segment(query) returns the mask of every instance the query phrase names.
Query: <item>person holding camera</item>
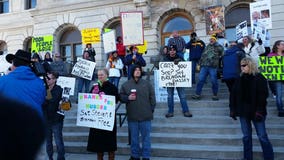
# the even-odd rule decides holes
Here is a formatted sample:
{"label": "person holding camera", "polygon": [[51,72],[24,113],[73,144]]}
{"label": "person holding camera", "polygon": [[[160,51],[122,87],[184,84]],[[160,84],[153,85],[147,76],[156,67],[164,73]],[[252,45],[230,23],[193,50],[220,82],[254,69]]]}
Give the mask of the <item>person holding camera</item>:
{"label": "person holding camera", "polygon": [[19,50],[14,54],[8,54],[6,57],[7,62],[12,64],[11,68],[11,72],[7,75],[0,77],[0,94],[11,99],[32,107],[35,110],[43,117],[42,106],[45,100],[46,92],[44,81],[38,77],[37,77],[30,66],[31,64],[31,53],[23,50]]}
{"label": "person holding camera", "polygon": [[272,146],[268,138],[265,125],[265,121],[267,113],[266,105],[267,105],[268,92],[267,81],[263,75],[259,72],[255,61],[251,58],[243,58],[240,63],[241,67],[241,75],[235,82],[232,91],[232,97],[230,100],[230,117],[237,121],[237,115],[239,118],[243,135],[243,149],[244,159],[249,160],[253,160],[252,131],[252,122],[255,129],[261,145],[263,153],[263,159],[268,160],[274,160],[274,155]]}
{"label": "person holding camera", "polygon": [[45,99],[45,101],[43,105],[43,110],[44,116],[46,120],[47,125],[46,142],[46,151],[49,158],[51,160],[53,159],[53,147],[52,140],[52,138],[54,134],[55,141],[57,148],[57,160],[65,160],[65,152],[63,138],[62,131],[63,127],[64,113],[61,112],[59,106],[62,96],[63,89],[58,85],[56,83],[59,76],[59,72],[52,72],[52,71],[47,74],[46,80],[47,78],[47,95]]}

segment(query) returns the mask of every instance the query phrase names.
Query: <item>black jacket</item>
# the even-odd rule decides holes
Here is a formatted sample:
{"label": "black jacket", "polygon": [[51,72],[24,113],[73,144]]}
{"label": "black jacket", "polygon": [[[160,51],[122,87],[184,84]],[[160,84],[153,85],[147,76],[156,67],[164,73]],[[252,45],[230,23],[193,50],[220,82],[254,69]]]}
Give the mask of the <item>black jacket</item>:
{"label": "black jacket", "polygon": [[59,112],[59,103],[62,98],[62,94],[63,90],[60,86],[56,85],[55,85],[51,91],[52,98],[49,100],[46,99],[43,105],[43,109],[44,115],[48,123],[52,123],[53,124],[63,121],[64,117],[63,115],[57,113],[58,110]]}
{"label": "black jacket", "polygon": [[232,92],[232,100],[230,108],[230,111],[234,113],[235,116],[239,116],[248,118],[249,119],[253,119],[255,115],[256,112],[260,112],[264,117],[267,113],[266,107],[267,103],[268,93],[267,80],[259,73],[258,72],[255,76],[246,74],[242,75],[241,77],[237,79],[233,87]]}

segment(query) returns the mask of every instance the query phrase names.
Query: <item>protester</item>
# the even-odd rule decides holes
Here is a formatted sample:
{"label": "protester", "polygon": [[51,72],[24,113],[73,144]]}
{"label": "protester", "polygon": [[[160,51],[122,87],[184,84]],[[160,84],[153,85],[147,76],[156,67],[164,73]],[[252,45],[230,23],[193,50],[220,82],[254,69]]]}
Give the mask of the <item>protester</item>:
{"label": "protester", "polygon": [[258,65],[259,54],[260,55],[262,54],[265,53],[265,49],[262,43],[262,40],[260,39],[259,38],[257,42],[253,42],[249,36],[244,36],[246,37],[243,37],[244,50],[246,54],[247,57],[251,57],[257,64]]}
{"label": "protester", "polygon": [[89,54],[89,57],[91,61],[95,62],[95,58],[96,54],[95,49],[93,48],[91,43],[87,43],[89,44],[86,44],[85,52],[86,50]]}
{"label": "protester", "polygon": [[1,103],[0,112],[0,124],[1,128],[0,137],[0,160],[36,160],[36,156],[40,148],[44,141],[45,137],[45,125],[44,120],[33,107],[26,103],[24,105],[20,99],[13,99],[7,98],[6,99],[7,95],[0,95],[0,105]]}
{"label": "protester", "polygon": [[237,44],[234,44],[232,45],[226,50],[222,59],[223,69],[223,79],[222,79],[226,84],[230,94],[235,81],[239,76],[241,71],[240,68],[240,61],[245,57],[245,53],[243,49],[243,44],[239,44],[241,43]]}
{"label": "protester", "polygon": [[130,54],[128,54],[125,58],[125,65],[127,65],[128,69],[128,79],[131,79],[132,75],[131,75],[133,67],[136,65],[138,65],[142,67],[146,66],[146,62],[143,57],[139,52],[138,54],[138,48],[135,46],[131,46],[130,49]]}
{"label": "protester", "polygon": [[268,93],[267,81],[258,71],[256,63],[252,58],[245,58],[241,60],[241,76],[236,81],[233,87],[232,94],[232,100],[230,110],[230,115],[235,121],[237,116],[240,118],[240,122],[243,135],[243,149],[244,159],[249,160],[253,160],[252,132],[252,128],[251,123],[253,123],[255,129],[261,145],[263,153],[263,158],[266,160],[273,160],[274,156],[273,149],[266,132],[265,121],[267,113],[266,107],[267,103]]}
{"label": "protester", "polygon": [[[86,78],[77,77],[78,83],[78,88],[77,86],[78,90],[78,93],[89,93],[90,89],[90,86],[91,80],[85,79]],[[86,60],[91,61],[91,59],[89,55],[89,52],[85,51],[84,50],[82,57],[85,61]]]}
{"label": "protester", "polygon": [[[185,93],[185,89],[184,87],[167,87],[168,99],[167,97],[168,105],[168,113],[164,116],[167,118],[173,117],[174,115],[174,89],[176,88],[180,101],[180,102],[184,116],[187,117],[192,117],[192,115],[189,111],[186,99]],[[175,45],[173,45],[169,47],[169,54],[165,57],[164,61],[169,62],[174,62],[175,66],[176,64],[177,66],[178,62],[183,61],[183,58],[179,57],[177,54],[177,49]]]}
{"label": "protester", "polygon": [[59,107],[60,100],[62,99],[62,95],[63,89],[59,86],[56,83],[59,76],[60,75],[56,72],[49,72],[47,76],[47,84],[48,86],[47,91],[47,95],[45,101],[43,105],[43,110],[47,125],[46,142],[46,151],[49,158],[51,160],[53,159],[53,136],[54,136],[57,149],[57,160],[65,160],[65,152],[63,138],[62,131],[63,127],[64,113],[62,113]]}
{"label": "protester", "polygon": [[118,55],[117,51],[113,51],[115,52],[112,52],[109,56],[108,60],[106,64],[106,67],[109,71],[109,81],[112,83],[118,88],[121,75],[121,70],[123,67],[124,66],[122,61],[118,56]]}
{"label": "protester", "polygon": [[201,95],[202,89],[208,75],[210,75],[210,80],[211,78],[213,97],[212,95],[212,100],[219,100],[218,95],[217,97],[218,89],[217,73],[217,69],[219,66],[219,60],[223,54],[224,49],[223,48],[218,42],[217,44],[217,39],[213,34],[210,38],[210,42],[206,47],[202,54],[200,61],[201,71],[200,69],[199,77],[199,81],[197,84],[196,88],[195,95],[192,96],[193,99],[197,99],[197,100],[201,98]]}
{"label": "protester", "polygon": [[183,52],[184,53],[186,45],[186,43],[183,37],[179,36],[178,31],[174,30],[172,33],[172,34],[168,42],[168,45],[167,46],[169,47],[173,45],[175,45],[177,49],[177,53],[179,57],[183,57],[184,56]]}
{"label": "protester", "polygon": [[[87,150],[93,152],[97,152],[97,160],[103,160],[104,152],[108,152],[108,156],[109,160],[114,160],[115,158],[115,152],[117,149],[117,138],[116,136],[117,132],[116,123],[115,121],[113,130],[111,131],[104,130],[92,128],[90,129],[89,134]],[[102,70],[98,70],[98,87],[97,85],[93,86],[91,90],[93,94],[97,94],[110,95],[115,96],[116,100],[117,103],[119,99],[118,91],[117,87],[111,83],[108,79],[108,70],[106,69],[100,69]]]}
{"label": "protester", "polygon": [[13,100],[19,101],[22,103],[32,107],[34,109],[43,117],[42,109],[42,105],[45,99],[46,93],[45,87],[44,85],[44,81],[35,75],[35,74],[30,67],[31,59],[31,53],[22,50],[18,50],[15,54],[8,54],[6,57],[7,62],[12,63],[11,71],[8,75],[0,77],[0,93],[4,96],[8,97]]}
{"label": "protester", "polygon": [[192,83],[194,84],[196,83],[195,79],[196,67],[199,62],[200,59],[203,51],[205,47],[205,43],[197,37],[197,35],[194,31],[191,35],[190,41],[186,44],[186,48],[189,49],[190,53],[189,60],[191,61],[192,65]]}
{"label": "protester", "polygon": [[[151,142],[150,138],[151,126],[151,120],[153,120],[153,114],[156,104],[155,94],[153,86],[148,81],[141,78],[142,74],[142,70],[141,66],[134,66],[132,72],[132,78],[124,83],[121,87],[120,92],[120,97],[122,102],[126,103],[126,107],[128,126],[130,130],[131,136],[131,156],[130,160],[140,160],[140,156],[145,160],[149,160],[151,156]],[[142,141],[142,149],[140,146],[140,141]],[[139,136],[141,133],[141,137]]]}
{"label": "protester", "polygon": [[[280,117],[284,117],[284,112],[282,98],[283,81],[284,80],[279,80],[277,81],[271,81],[273,86],[274,88],[275,86],[276,94],[276,104],[278,111],[278,116]],[[284,40],[279,40],[275,42],[272,49],[272,52],[268,54],[269,58],[271,56],[284,56]]]}
{"label": "protester", "polygon": [[116,45],[118,57],[122,60],[123,64],[124,64],[123,68],[122,72],[123,70],[123,74],[126,78],[127,74],[127,69],[125,64],[126,48],[123,43],[123,40],[121,36],[118,36],[116,40],[117,41]]}
{"label": "protester", "polygon": [[55,53],[54,56],[54,61],[50,63],[51,70],[59,73],[60,76],[67,76],[69,74],[65,63],[64,63],[60,54],[61,53]]}
{"label": "protester", "polygon": [[53,62],[53,60],[51,56],[50,52],[46,52],[45,56],[44,57],[44,62],[48,62],[49,63]]}

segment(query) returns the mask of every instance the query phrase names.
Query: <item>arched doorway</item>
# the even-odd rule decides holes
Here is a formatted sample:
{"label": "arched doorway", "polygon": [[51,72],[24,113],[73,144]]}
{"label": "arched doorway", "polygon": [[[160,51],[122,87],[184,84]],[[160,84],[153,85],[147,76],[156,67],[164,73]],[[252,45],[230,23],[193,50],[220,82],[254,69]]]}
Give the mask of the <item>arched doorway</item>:
{"label": "arched doorway", "polygon": [[8,50],[7,45],[8,44],[4,41],[1,41],[0,39],[0,55],[6,54]]}
{"label": "arched doorway", "polygon": [[29,37],[25,39],[23,43],[23,49],[26,51],[31,52],[32,44],[32,37]]}
{"label": "arched doorway", "polygon": [[170,13],[174,11],[170,11],[164,14],[164,19],[161,26],[161,44],[162,46],[167,45],[168,40],[174,30],[178,31],[180,36],[182,36],[185,40],[187,43],[190,39],[190,33],[194,31],[193,20],[191,16],[187,13],[183,12],[178,12]]}
{"label": "arched doorway", "polygon": [[[246,20],[248,25],[248,34],[251,34],[250,21],[250,14],[249,5],[249,1],[247,2],[236,2],[231,4],[230,6],[226,7],[225,14],[225,24],[226,28],[225,35],[227,40],[230,41],[235,41],[236,39],[236,31],[235,27],[240,23]],[[242,17],[241,19],[238,17]]]}
{"label": "arched doorway", "polygon": [[73,27],[68,27],[70,28],[67,28],[63,31],[59,41],[59,45],[60,53],[63,58],[63,61],[65,61],[72,64],[73,66],[76,61],[77,57],[80,57],[82,54],[82,49],[81,34],[79,30],[77,28]]}

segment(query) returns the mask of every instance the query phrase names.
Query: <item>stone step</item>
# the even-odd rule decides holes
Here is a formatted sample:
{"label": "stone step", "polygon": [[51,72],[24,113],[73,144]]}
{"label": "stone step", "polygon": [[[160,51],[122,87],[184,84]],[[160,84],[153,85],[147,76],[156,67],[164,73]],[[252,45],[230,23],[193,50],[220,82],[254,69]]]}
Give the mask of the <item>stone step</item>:
{"label": "stone step", "polygon": [[[185,158],[197,158],[224,159],[228,160],[233,159],[241,159],[242,155],[242,146],[238,146],[224,145],[220,146],[212,145],[200,145],[178,144],[169,144],[159,143],[155,143],[151,145],[152,149],[152,156],[157,156]],[[65,148],[66,152],[71,153],[88,153],[86,150],[87,142],[65,142]],[[118,149],[116,154],[123,155],[129,155],[130,152],[129,145],[122,143],[118,143]],[[275,159],[279,160],[284,158],[284,147],[274,147]],[[262,159],[262,152],[260,146],[253,146],[254,154],[254,159]]]}

